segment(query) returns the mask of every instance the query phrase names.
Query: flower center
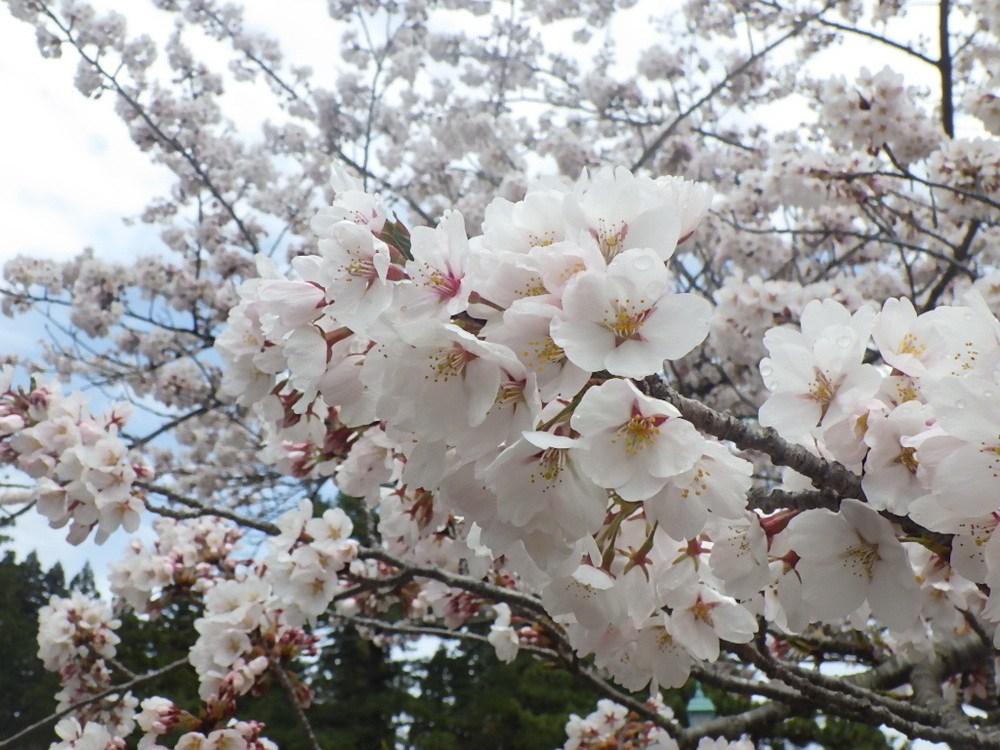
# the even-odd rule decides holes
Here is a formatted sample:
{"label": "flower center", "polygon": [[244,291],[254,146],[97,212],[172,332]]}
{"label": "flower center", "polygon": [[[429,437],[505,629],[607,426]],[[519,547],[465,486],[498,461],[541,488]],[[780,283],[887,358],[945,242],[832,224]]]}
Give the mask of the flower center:
{"label": "flower center", "polygon": [[[659,433],[659,426],[665,421],[665,417],[650,416],[646,417],[639,414],[634,414],[630,421],[617,430],[616,435],[623,436],[625,443],[625,451],[634,454],[638,453],[654,440]],[[613,442],[617,441],[616,437]]]}
{"label": "flower center", "polygon": [[462,283],[462,276],[456,274],[448,268],[442,269],[432,267],[424,262],[423,267],[424,284],[442,301],[452,299],[459,294]]}
{"label": "flower center", "polygon": [[598,227],[591,230],[591,234],[595,239],[605,260],[609,262],[620,253],[626,236],[628,232],[628,225],[624,222],[617,223],[609,225],[604,219],[598,219]]}
{"label": "flower center", "polygon": [[433,379],[435,383],[442,381],[446,382],[452,378],[463,376],[468,363],[476,359],[477,355],[462,348],[459,344],[455,343],[447,349],[439,349],[429,357],[431,374],[425,375],[425,379]]}
{"label": "flower center", "polygon": [[605,329],[611,331],[615,336],[617,346],[625,341],[635,339],[641,340],[640,331],[645,321],[651,314],[654,308],[649,308],[638,310],[634,310],[629,307],[618,306],[617,300],[613,317],[609,316],[607,310],[601,324]]}
{"label": "flower center", "polygon": [[692,609],[692,613],[696,619],[711,626],[713,625],[712,610],[718,606],[718,602],[707,602],[699,595]]}
{"label": "flower center", "polygon": [[926,350],[926,346],[919,343],[916,337],[913,334],[909,333],[903,336],[898,349],[898,353],[903,354],[910,354],[916,356],[920,355]]}
{"label": "flower center", "polygon": [[524,391],[525,381],[508,381],[500,384],[494,403],[501,406],[524,401]]}
{"label": "flower center", "polygon": [[565,466],[567,450],[552,447],[545,449],[541,454],[538,461],[541,477],[550,483],[558,480],[561,472]]}
{"label": "flower center", "polygon": [[363,279],[370,282],[377,278],[377,272],[371,257],[354,257],[343,267],[348,277],[347,281],[351,281],[355,278]]}
{"label": "flower center", "polygon": [[552,363],[564,360],[565,356],[564,350],[553,341],[550,337],[546,336],[543,340],[531,341],[527,343],[528,351],[521,352],[524,358],[533,358],[534,362],[534,369],[537,371]]}
{"label": "flower center", "polygon": [[916,449],[912,447],[902,447],[898,456],[894,459],[894,463],[898,463],[902,465],[912,474],[916,474],[918,466],[918,462],[915,457]]}
{"label": "flower center", "polygon": [[857,546],[849,548],[844,559],[845,565],[854,571],[861,571],[865,577],[871,580],[874,574],[874,567],[876,562],[880,559],[877,546],[869,544],[861,544]]}

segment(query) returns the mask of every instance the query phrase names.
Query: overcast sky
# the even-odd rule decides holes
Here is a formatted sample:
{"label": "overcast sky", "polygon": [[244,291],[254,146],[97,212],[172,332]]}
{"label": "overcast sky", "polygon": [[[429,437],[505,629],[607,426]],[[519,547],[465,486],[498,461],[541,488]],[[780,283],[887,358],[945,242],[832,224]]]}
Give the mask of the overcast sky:
{"label": "overcast sky", "polygon": [[[72,86],[74,60],[43,60],[38,53],[32,28],[11,18],[4,7],[0,12],[0,75],[7,103],[0,124],[0,208],[5,231],[0,236],[0,264],[18,253],[68,259],[90,245],[104,255],[127,255],[136,241],[136,230],[125,227],[121,217],[138,214],[147,200],[168,185],[167,176],[132,145],[108,102],[86,101]],[[45,566],[61,561],[69,575],[76,573],[87,559],[101,569],[105,560],[119,558],[125,540],[119,536],[101,548],[88,541],[74,549],[65,543],[65,530],[51,530],[42,516],[31,512],[20,518],[13,535],[20,556],[36,548]],[[39,324],[25,328],[23,319],[0,318],[0,346],[6,351],[33,352],[33,342],[45,333]]]}
{"label": "overcast sky", "polygon": [[[96,101],[84,98],[72,85],[76,67],[75,53],[68,48],[62,59],[43,59],[38,52],[32,27],[11,17],[5,7],[0,8],[0,75],[7,104],[0,125],[0,213],[5,231],[0,236],[0,264],[19,254],[66,259],[91,246],[101,257],[126,259],[158,251],[157,230],[139,223],[128,227],[123,218],[137,216],[152,198],[167,193],[172,183],[167,169],[150,163],[149,157],[133,144],[108,95]],[[280,3],[255,1],[249,2],[249,25],[272,30],[282,28],[294,32],[294,62],[313,64],[319,71],[334,64],[333,29],[321,0],[286,0]],[[71,576],[88,560],[101,572],[107,560],[118,560],[129,535],[119,533],[101,547],[88,541],[73,549],[65,543],[65,530],[50,530],[42,517],[34,513],[22,517],[12,535],[19,556],[36,548],[45,566],[60,560]],[[99,7],[126,9],[130,34],[148,33],[156,39],[164,39],[171,29],[170,16],[134,0],[98,0]],[[29,355],[38,351],[37,340],[45,336],[40,320],[0,318],[0,348]],[[238,89],[228,96],[238,121],[256,124],[260,117],[239,118],[240,111],[251,113],[256,105],[252,93]]]}

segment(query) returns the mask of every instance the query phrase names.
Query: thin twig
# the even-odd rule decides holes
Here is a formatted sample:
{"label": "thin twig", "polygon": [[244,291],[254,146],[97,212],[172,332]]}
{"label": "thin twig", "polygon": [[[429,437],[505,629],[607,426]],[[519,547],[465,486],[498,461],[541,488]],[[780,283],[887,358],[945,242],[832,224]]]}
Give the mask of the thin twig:
{"label": "thin twig", "polygon": [[183,657],[157,670],[136,677],[126,682],[108,688],[86,699],[77,702],[38,721],[5,740],[0,741],[0,750],[10,747],[17,741],[36,730],[54,722],[84,706],[99,701],[106,697],[125,691],[156,679],[188,663],[187,657]]}
{"label": "thin twig", "polygon": [[295,688],[283,666],[277,658],[269,656],[270,670],[281,686],[286,695],[291,706],[296,722],[305,735],[310,750],[322,750],[310,723],[296,694]]}

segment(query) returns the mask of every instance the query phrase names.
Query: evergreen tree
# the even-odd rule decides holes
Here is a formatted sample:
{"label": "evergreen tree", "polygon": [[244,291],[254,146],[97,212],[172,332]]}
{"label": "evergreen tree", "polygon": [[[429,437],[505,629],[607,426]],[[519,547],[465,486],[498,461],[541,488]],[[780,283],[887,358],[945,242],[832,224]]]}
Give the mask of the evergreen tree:
{"label": "evergreen tree", "polygon": [[[364,639],[352,628],[332,628],[324,639],[326,643],[306,676],[314,694],[314,703],[306,712],[322,746],[346,750],[391,750],[396,747],[396,718],[404,706],[407,696],[403,687],[404,665],[392,658],[389,647]],[[305,747],[290,742],[287,748]],[[268,736],[278,741],[272,731]]]}
{"label": "evergreen tree", "polygon": [[[54,696],[59,689],[58,675],[46,671],[37,655],[38,648],[36,638],[39,609],[47,603],[51,595],[65,596],[67,591],[62,567],[58,564],[44,572],[36,553],[32,552],[19,563],[14,552],[7,550],[0,561],[0,652],[3,656],[3,665],[0,669],[0,738],[8,737],[40,720],[54,711],[56,705]],[[18,750],[41,750],[48,747],[52,740],[51,728],[45,727],[19,740]],[[0,544],[8,540],[0,537]]]}
{"label": "evergreen tree", "polygon": [[494,750],[551,750],[566,741],[564,727],[570,713],[585,715],[593,710],[596,695],[563,670],[555,670],[528,654],[522,654],[510,664],[498,661],[492,646],[479,642],[464,641],[440,649],[424,662],[411,662],[408,674],[410,693],[405,713],[405,746],[409,750],[462,750],[473,747]]}

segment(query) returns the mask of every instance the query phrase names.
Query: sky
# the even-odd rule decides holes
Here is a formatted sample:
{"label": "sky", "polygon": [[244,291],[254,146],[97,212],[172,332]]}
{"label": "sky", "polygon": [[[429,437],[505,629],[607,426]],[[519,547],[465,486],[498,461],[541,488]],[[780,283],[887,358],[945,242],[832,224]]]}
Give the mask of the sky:
{"label": "sky", "polygon": [[[110,95],[96,101],[84,98],[72,85],[77,62],[71,49],[60,59],[43,59],[38,52],[32,27],[11,17],[5,7],[0,7],[0,80],[4,88],[6,114],[0,118],[0,214],[5,229],[0,242],[0,265],[19,254],[65,260],[90,247],[107,260],[124,259],[156,252],[159,245],[155,230],[140,223],[127,224],[125,218],[138,216],[152,198],[169,192],[172,182],[168,170],[154,163],[132,143],[124,124],[115,113]],[[250,1],[247,14],[251,27],[271,29],[291,27],[287,19],[294,18],[294,61],[311,63],[319,70],[336,64],[325,3],[318,0],[285,0],[281,3]],[[20,557],[36,549],[44,566],[59,561],[70,576],[89,561],[96,570],[99,584],[107,562],[118,559],[130,536],[121,531],[101,546],[89,540],[74,548],[65,543],[65,530],[52,530],[41,516],[33,512],[19,519],[12,544]],[[146,33],[163,40],[172,29],[169,16],[135,0],[97,0],[95,7],[126,9],[130,33]],[[29,356],[40,351],[37,341],[46,335],[40,320],[0,318],[0,348]],[[259,123],[259,109],[251,93],[238,89],[226,93],[238,122]]]}
{"label": "sky", "polygon": [[[0,264],[19,254],[68,259],[89,245],[108,257],[126,256],[152,240],[144,227],[128,228],[122,218],[137,214],[148,199],[169,186],[168,176],[134,147],[108,102],[86,101],[72,86],[75,63],[71,59],[43,60],[38,53],[32,28],[9,17],[5,8],[0,10],[0,78],[5,90],[6,113],[0,120],[0,212],[5,230],[0,241]],[[14,532],[14,549],[22,556],[35,548],[46,567],[60,561],[70,577],[88,561],[100,571],[108,560],[119,558],[126,540],[120,533],[102,548],[89,541],[73,548],[65,543],[65,530],[51,530],[42,515],[31,513],[21,517]],[[45,335],[40,323],[0,318],[0,346],[4,351],[37,352],[36,340]]]}
{"label": "sky", "polygon": [[[151,229],[142,225],[127,226],[122,217],[137,216],[152,197],[168,191],[171,181],[165,169],[153,164],[132,143],[110,100],[94,101],[83,98],[72,85],[75,63],[70,52],[60,61],[40,58],[31,27],[10,17],[5,8],[0,10],[0,80],[3,84],[6,114],[0,118],[0,215],[5,230],[0,241],[0,264],[20,253],[59,259],[71,257],[90,245],[105,258],[129,257],[156,250],[157,239]],[[288,49],[294,50],[295,61],[313,64],[319,76],[337,63],[323,0],[285,0],[281,3],[250,0],[248,14],[250,21],[270,30],[281,29]],[[59,561],[71,576],[88,560],[96,569],[99,581],[108,561],[119,559],[129,536],[119,532],[101,547],[88,540],[75,549],[64,542],[64,530],[51,530],[39,514],[22,516],[14,533],[14,548],[22,555],[36,548],[44,566]],[[129,8],[130,29],[149,32],[161,38],[170,30],[162,14],[135,0],[102,0],[99,5]],[[6,351],[36,352],[34,341],[45,334],[40,325],[26,326],[0,317],[0,348]],[[866,58],[863,62],[875,71],[887,62],[903,62],[890,57],[885,60]],[[240,101],[237,94],[236,110],[254,111],[253,100]],[[833,65],[842,65],[843,53]],[[295,17],[294,30],[287,21]],[[932,748],[927,742],[915,747]]]}

